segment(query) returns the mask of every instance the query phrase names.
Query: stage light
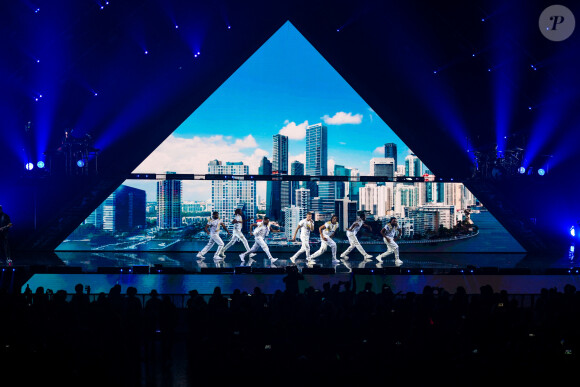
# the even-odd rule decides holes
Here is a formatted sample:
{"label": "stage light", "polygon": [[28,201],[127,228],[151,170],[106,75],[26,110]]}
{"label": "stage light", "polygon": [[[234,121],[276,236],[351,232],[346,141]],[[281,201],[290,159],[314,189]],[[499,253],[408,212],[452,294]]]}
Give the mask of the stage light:
{"label": "stage light", "polygon": [[37,97],[36,96],[35,101],[38,101],[40,99]]}
{"label": "stage light", "polygon": [[37,166],[39,169],[43,169],[45,167],[45,163],[43,161],[39,161],[37,164]]}
{"label": "stage light", "polygon": [[98,96],[98,93],[96,92],[94,92],[94,96]]}
{"label": "stage light", "polygon": [[491,72],[491,68],[487,68],[489,69],[486,71]]}
{"label": "stage light", "polygon": [[475,57],[476,56],[475,52],[473,55],[472,53],[472,57]]}
{"label": "stage light", "polygon": [[538,175],[543,176],[545,175],[545,170],[541,168],[537,170],[538,174]]}
{"label": "stage light", "polygon": [[25,169],[29,171],[30,171],[34,168],[34,164],[30,162],[29,162],[25,164]]}
{"label": "stage light", "polygon": [[103,10],[104,8],[103,4],[102,6],[101,4],[100,9]]}
{"label": "stage light", "polygon": [[481,21],[484,22],[485,22],[485,18],[482,18]]}
{"label": "stage light", "polygon": [[229,26],[228,24],[227,29],[230,30],[231,28],[230,24]]}
{"label": "stage light", "polygon": [[532,110],[532,107],[530,106],[527,108],[530,110]]}
{"label": "stage light", "polygon": [[37,13],[41,10],[38,8],[37,9],[36,8],[34,12]]}
{"label": "stage light", "polygon": [[37,58],[36,63],[40,63],[40,59],[38,59]]}
{"label": "stage light", "polygon": [[518,171],[520,174],[524,174],[526,170],[526,168],[522,166],[518,168]]}
{"label": "stage light", "polygon": [[437,73],[436,69],[434,72],[433,70],[433,74],[437,74]]}
{"label": "stage light", "polygon": [[148,55],[148,50],[145,50],[144,53],[146,55]]}
{"label": "stage light", "polygon": [[[574,237],[576,236],[575,230],[575,226],[571,226],[570,231],[571,236]],[[574,246],[571,246],[571,250],[573,251]]]}
{"label": "stage light", "polygon": [[84,160],[78,160],[77,162],[77,166],[80,168],[84,167],[85,165],[85,164]]}
{"label": "stage light", "polygon": [[175,25],[175,28],[178,29],[180,27],[177,25]]}
{"label": "stage light", "polygon": [[41,93],[39,96],[39,98],[42,98],[43,97]]}

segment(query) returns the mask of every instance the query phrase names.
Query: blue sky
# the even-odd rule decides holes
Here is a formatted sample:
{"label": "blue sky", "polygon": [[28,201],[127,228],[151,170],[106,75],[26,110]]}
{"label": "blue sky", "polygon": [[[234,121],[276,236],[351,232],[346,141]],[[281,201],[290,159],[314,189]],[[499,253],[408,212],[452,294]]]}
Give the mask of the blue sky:
{"label": "blue sky", "polygon": [[[407,147],[299,32],[288,21],[213,94],[154,152],[137,168],[136,172],[162,172],[171,170],[180,173],[207,173],[207,162],[216,158],[222,161],[242,161],[250,166],[250,173],[257,173],[258,162],[263,156],[272,157],[272,135],[280,133],[289,135],[289,159],[304,161],[305,143],[303,134],[305,125],[326,122],[328,129],[328,162],[359,169],[362,174],[369,174],[369,162],[372,157],[385,157],[381,147],[388,142],[398,143],[399,164],[409,152]],[[209,186],[197,183],[196,187],[184,188],[184,200],[206,200]],[[148,190],[148,200],[155,200],[152,189],[144,182],[127,182],[127,184]]]}

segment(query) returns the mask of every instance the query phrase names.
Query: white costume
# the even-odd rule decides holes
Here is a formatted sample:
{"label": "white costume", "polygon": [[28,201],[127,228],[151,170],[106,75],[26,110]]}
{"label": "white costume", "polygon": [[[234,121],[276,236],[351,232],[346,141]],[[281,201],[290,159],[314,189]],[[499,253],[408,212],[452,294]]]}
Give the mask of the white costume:
{"label": "white costume", "polygon": [[368,259],[372,257],[371,255],[367,254],[360,244],[356,236],[356,235],[364,223],[364,220],[359,218],[354,222],[353,226],[352,231],[347,230],[346,234],[350,244],[346,251],[341,254],[342,258],[348,259],[348,254],[356,247],[358,251],[362,254],[365,259]]}
{"label": "white costume", "polygon": [[331,248],[332,256],[334,261],[336,261],[336,256],[337,246],[335,242],[329,236],[333,234],[338,230],[339,225],[338,223],[332,224],[330,220],[324,224],[323,235],[326,239],[325,241],[321,236],[321,245],[318,251],[317,251],[309,257],[313,259],[321,255],[326,251],[328,246],[332,247]]}
{"label": "white costume", "polygon": [[267,244],[265,241],[266,236],[269,234],[271,225],[269,223],[266,227],[263,223],[259,226],[252,232],[255,238],[255,242],[251,248],[247,251],[239,255],[241,259],[245,258],[246,254],[250,254],[255,253],[258,249],[258,247],[261,247],[268,257],[272,262],[278,259],[272,257]]}
{"label": "white costume", "polygon": [[219,235],[219,229],[223,223],[221,219],[215,219],[211,218],[208,222],[209,227],[210,231],[210,238],[207,244],[203,249],[197,256],[201,258],[212,248],[214,244],[219,245],[214,255],[214,259],[220,259],[219,253],[220,255],[221,250],[224,246],[224,242],[222,240]]}
{"label": "white costume", "polygon": [[387,246],[387,251],[377,256],[377,259],[380,260],[384,257],[390,254],[394,253],[395,257],[395,264],[400,264],[404,263],[399,259],[399,249],[398,244],[393,240],[399,232],[399,226],[392,226],[391,224],[387,224],[384,228],[386,231],[386,237],[382,237],[384,241]]}
{"label": "white costume", "polygon": [[242,242],[247,252],[250,248],[246,239],[242,232],[242,215],[236,215],[233,219],[237,221],[234,224],[232,236],[230,241],[225,246],[221,251],[221,255],[224,256],[227,250],[238,241]]}
{"label": "white costume", "polygon": [[293,262],[301,253],[305,252],[307,259],[310,259],[310,250],[309,241],[310,233],[314,227],[314,223],[311,219],[309,222],[306,218],[300,221],[298,225],[300,228],[300,239],[302,243],[301,248],[290,258]]}

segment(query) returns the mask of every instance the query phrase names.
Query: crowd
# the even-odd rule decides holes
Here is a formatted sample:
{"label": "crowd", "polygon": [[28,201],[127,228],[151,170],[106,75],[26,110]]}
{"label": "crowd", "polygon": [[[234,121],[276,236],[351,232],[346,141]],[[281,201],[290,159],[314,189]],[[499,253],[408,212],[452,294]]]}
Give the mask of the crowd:
{"label": "crowd", "polygon": [[298,292],[299,275],[288,274],[285,290],[266,296],[257,287],[250,293],[239,291],[225,297],[217,287],[212,296],[202,296],[192,289],[185,308],[177,308],[168,296],[160,296],[154,290],[143,306],[134,286],[124,290],[118,285],[91,300],[80,283],[72,296],[61,290],[53,293],[42,288],[17,294],[0,293],[0,327],[1,363],[5,372],[19,378],[19,385],[55,381],[62,385],[215,385],[250,382],[254,385],[293,385],[321,381],[326,384],[403,383],[413,385],[433,382],[465,385],[509,380],[535,382],[546,376],[556,379],[576,372],[580,338],[580,294],[571,284],[562,289],[541,289],[531,306],[522,306],[505,291],[496,292],[489,286],[482,286],[479,294],[469,295],[460,287],[452,294],[443,289],[426,286],[421,293],[396,294],[386,285],[376,294],[369,282],[357,290],[355,281],[325,284],[323,289],[308,288]]}

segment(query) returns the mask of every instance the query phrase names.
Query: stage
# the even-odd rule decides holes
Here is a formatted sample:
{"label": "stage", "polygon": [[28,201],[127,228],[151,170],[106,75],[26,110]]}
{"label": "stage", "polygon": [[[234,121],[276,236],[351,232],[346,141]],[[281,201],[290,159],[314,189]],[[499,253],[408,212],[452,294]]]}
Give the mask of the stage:
{"label": "stage", "polygon": [[[250,293],[258,286],[266,295],[285,288],[284,279],[289,267],[296,267],[305,279],[298,282],[301,291],[310,286],[320,290],[325,282],[333,283],[356,280],[357,290],[361,290],[366,282],[371,282],[374,292],[380,292],[383,286],[387,285],[395,292],[421,292],[426,285],[443,288],[452,293],[461,285],[470,294],[479,293],[479,288],[484,285],[491,285],[495,291],[506,290],[512,294],[537,294],[542,287],[562,289],[567,282],[575,286],[580,277],[574,255],[557,257],[543,257],[519,254],[400,254],[404,265],[396,267],[391,255],[381,263],[375,259],[365,260],[353,253],[350,259],[334,265],[328,253],[317,259],[315,265],[307,264],[304,256],[297,259],[295,266],[290,260],[290,254],[281,257],[274,263],[270,263],[263,253],[259,253],[252,262],[247,259],[242,263],[237,254],[227,254],[226,259],[215,261],[211,252],[203,260],[195,258],[195,253],[179,253],[53,252],[41,254],[21,254],[15,258],[15,268],[18,272],[27,274],[22,290],[28,285],[34,291],[40,286],[54,291],[62,289],[72,294],[77,283],[91,286],[91,294],[108,293],[113,285],[120,284],[124,292],[128,286],[135,286],[140,294],[146,295],[154,289],[163,294],[184,295],[195,288],[200,294],[211,294],[218,285],[224,294],[231,294],[236,289]],[[11,269],[6,267],[4,282],[8,279]],[[181,304],[184,298],[175,302]]]}

